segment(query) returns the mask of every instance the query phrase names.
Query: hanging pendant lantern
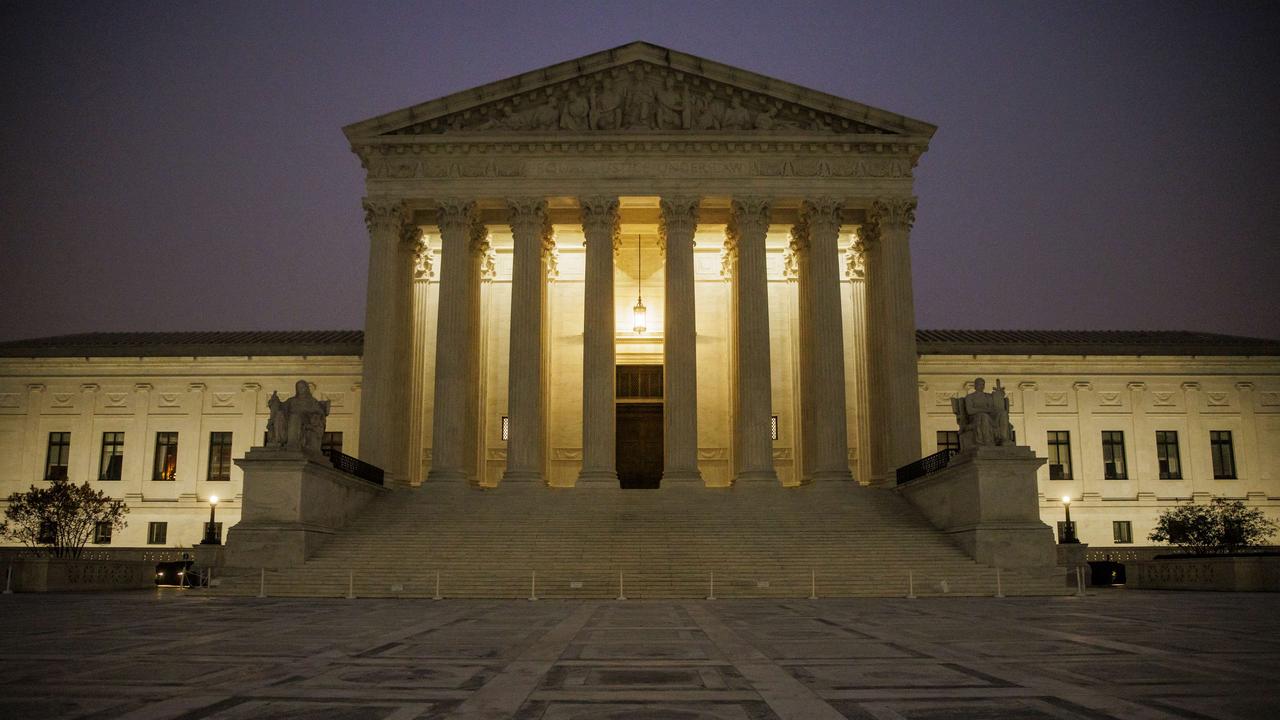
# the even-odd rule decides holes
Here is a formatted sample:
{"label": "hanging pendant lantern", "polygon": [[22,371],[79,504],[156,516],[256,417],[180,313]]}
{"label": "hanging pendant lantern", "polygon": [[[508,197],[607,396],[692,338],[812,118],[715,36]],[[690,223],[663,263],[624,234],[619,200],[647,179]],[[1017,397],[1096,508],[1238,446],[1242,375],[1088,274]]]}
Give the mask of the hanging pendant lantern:
{"label": "hanging pendant lantern", "polygon": [[633,309],[633,329],[636,334],[644,334],[647,329],[647,310],[643,302],[641,289],[642,277],[642,261],[640,240],[640,236],[637,234],[637,301]]}

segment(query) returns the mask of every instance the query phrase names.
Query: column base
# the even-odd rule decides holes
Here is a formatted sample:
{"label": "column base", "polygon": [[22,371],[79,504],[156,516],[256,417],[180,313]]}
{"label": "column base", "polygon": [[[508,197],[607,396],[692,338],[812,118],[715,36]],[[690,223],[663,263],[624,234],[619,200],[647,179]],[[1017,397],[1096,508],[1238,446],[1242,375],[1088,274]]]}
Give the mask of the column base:
{"label": "column base", "polygon": [[769,470],[754,470],[744,471],[738,474],[734,480],[734,484],[761,484],[767,482],[769,483],[778,484],[778,479],[775,471],[771,469]]}
{"label": "column base", "polygon": [[505,483],[510,482],[526,483],[533,482],[542,482],[543,478],[540,472],[535,471],[513,470],[504,471],[501,482]]}
{"label": "column base", "polygon": [[853,478],[851,472],[847,470],[828,470],[814,471],[808,479],[811,482],[825,482],[832,481],[851,482]]}
{"label": "column base", "polygon": [[584,470],[580,472],[577,480],[576,487],[586,487],[599,488],[603,487],[614,488],[619,487],[619,479],[616,471],[608,470]]}
{"label": "column base", "polygon": [[469,482],[470,478],[466,473],[460,471],[438,470],[432,470],[428,472],[426,483],[462,483]]}
{"label": "column base", "polygon": [[682,471],[664,472],[660,482],[662,486],[671,485],[704,485],[700,472],[696,471]]}

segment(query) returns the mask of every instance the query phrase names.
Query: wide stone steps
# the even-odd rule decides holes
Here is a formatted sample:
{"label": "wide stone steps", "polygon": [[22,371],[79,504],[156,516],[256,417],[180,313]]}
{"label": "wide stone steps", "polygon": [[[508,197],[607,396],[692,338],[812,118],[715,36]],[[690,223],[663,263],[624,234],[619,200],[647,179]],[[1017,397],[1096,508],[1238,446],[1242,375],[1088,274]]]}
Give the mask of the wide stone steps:
{"label": "wide stone steps", "polygon": [[[379,499],[302,567],[279,571],[247,571],[225,578],[216,593],[277,596],[459,598],[618,598],[620,573],[626,598],[703,598],[714,597],[794,598],[880,596],[992,595],[997,592],[996,570],[973,562],[892,491],[849,484],[827,484],[789,490],[773,486],[714,490],[688,487],[635,492],[608,488],[554,490],[532,485],[514,485],[483,492],[461,485],[399,490]],[[1030,577],[1004,570],[998,588],[1006,594],[1060,594],[1066,591],[1061,577]]]}

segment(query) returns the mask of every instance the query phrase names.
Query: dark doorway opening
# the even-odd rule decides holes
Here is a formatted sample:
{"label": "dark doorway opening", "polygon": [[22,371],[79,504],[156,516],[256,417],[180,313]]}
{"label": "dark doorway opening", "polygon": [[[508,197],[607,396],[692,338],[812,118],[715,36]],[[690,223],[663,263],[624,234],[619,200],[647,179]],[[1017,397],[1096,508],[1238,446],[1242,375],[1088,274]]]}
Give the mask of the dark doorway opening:
{"label": "dark doorway opening", "polygon": [[617,409],[616,466],[621,489],[659,489],[663,468],[663,407],[661,403],[618,403]]}

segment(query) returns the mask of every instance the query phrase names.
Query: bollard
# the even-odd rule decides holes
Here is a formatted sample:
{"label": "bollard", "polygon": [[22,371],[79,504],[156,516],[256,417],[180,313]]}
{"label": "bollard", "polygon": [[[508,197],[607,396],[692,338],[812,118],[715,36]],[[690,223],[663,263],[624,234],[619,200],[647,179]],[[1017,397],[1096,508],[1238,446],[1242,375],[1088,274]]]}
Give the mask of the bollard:
{"label": "bollard", "polygon": [[262,598],[266,598],[265,589],[265,568],[262,568],[260,575],[260,589],[259,593],[257,597]]}
{"label": "bollard", "polygon": [[711,571],[709,581],[709,594],[706,599],[709,600],[715,600],[714,587],[714,571]]}
{"label": "bollard", "polygon": [[816,571],[811,568],[811,594],[809,599],[814,600],[818,599],[816,592]]}
{"label": "bollard", "polygon": [[12,585],[12,563],[9,563],[7,570],[6,585],[3,594],[13,594]]}
{"label": "bollard", "polygon": [[908,599],[916,599],[914,592],[913,573],[910,569],[908,572],[908,593],[906,597]]}
{"label": "bollard", "polygon": [[435,591],[432,599],[435,601],[439,601],[443,599],[440,590],[440,572],[437,570],[435,574]]}
{"label": "bollard", "polygon": [[346,599],[355,599],[354,586],[354,571],[349,569],[349,577],[348,590],[346,595]]}
{"label": "bollard", "polygon": [[996,592],[995,597],[1000,598],[1006,597],[1005,596],[1002,590],[1001,575],[1001,571],[998,566],[996,569]]}
{"label": "bollard", "polygon": [[531,601],[535,601],[538,599],[536,595],[536,569],[531,572],[531,594],[528,599]]}
{"label": "bollard", "polygon": [[1085,594],[1083,583],[1083,572],[1081,567],[1077,566],[1075,569],[1076,579],[1076,596],[1084,596]]}
{"label": "bollard", "polygon": [[622,571],[619,571],[618,579],[619,589],[617,600],[626,600],[624,592],[624,588],[623,575]]}

